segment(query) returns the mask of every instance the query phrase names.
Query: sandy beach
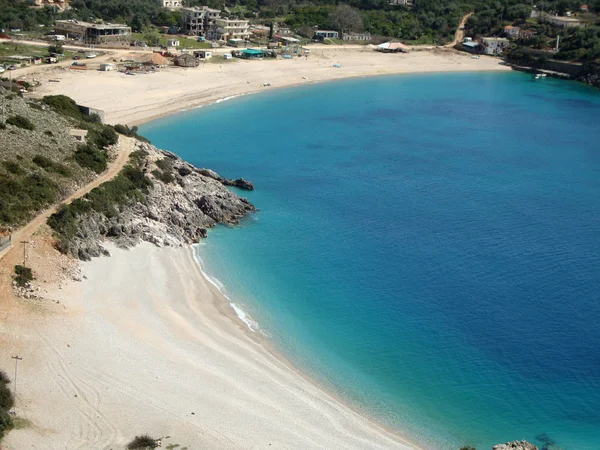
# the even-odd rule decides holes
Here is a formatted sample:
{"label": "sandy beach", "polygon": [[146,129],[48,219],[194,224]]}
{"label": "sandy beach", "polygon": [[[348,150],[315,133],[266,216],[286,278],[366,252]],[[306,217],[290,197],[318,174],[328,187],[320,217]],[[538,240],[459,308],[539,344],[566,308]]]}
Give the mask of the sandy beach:
{"label": "sandy beach", "polygon": [[31,426],[10,432],[5,443],[10,449],[100,449],[121,448],[137,434],[148,432],[155,437],[166,437],[162,445],[177,444],[191,448],[341,448],[417,448],[362,417],[310,382],[269,351],[253,337],[216,288],[205,280],[189,248],[169,249],[143,244],[129,251],[110,248],[113,255],[82,264],[83,280],[50,288],[42,305],[26,304],[17,315],[16,310],[2,324],[3,343],[0,355],[3,367],[11,367],[11,354],[18,353],[24,358],[19,368],[17,413],[31,422]]}
{"label": "sandy beach", "polygon": [[[284,87],[354,77],[416,73],[480,71],[509,71],[509,67],[502,65],[500,59],[484,56],[475,60],[468,54],[449,49],[441,49],[414,51],[407,54],[382,54],[365,47],[353,46],[347,48],[337,48],[317,47],[312,49],[309,57],[273,60],[269,59],[257,61],[234,60],[220,63],[208,62],[197,68],[168,67],[151,74],[131,76],[123,73],[93,70],[77,71],[63,67],[47,69],[43,72],[29,74],[27,78],[35,78],[42,82],[41,88],[36,91],[35,96],[58,94],[68,95],[80,103],[105,111],[105,120],[109,123],[139,124],[158,117],[230,97]],[[103,58],[109,60],[128,56],[121,53]],[[263,83],[270,83],[270,87],[264,87]],[[60,82],[48,82],[49,78]],[[342,65],[338,69],[334,64]]]}

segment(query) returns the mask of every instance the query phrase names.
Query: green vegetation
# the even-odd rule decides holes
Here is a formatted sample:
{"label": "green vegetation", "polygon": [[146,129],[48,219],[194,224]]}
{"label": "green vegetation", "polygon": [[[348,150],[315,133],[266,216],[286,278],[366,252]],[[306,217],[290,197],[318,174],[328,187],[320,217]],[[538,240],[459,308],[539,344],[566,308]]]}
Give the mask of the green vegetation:
{"label": "green vegetation", "polygon": [[86,144],[80,145],[74,155],[75,161],[82,167],[90,169],[99,174],[105,171],[108,166],[108,156],[105,150],[98,149],[95,145],[88,143]]}
{"label": "green vegetation", "polygon": [[32,131],[35,129],[34,125],[32,124],[30,120],[25,117],[18,115],[10,117],[5,122],[9,124],[16,126],[20,128]]}
{"label": "green vegetation", "polygon": [[64,95],[52,95],[43,97],[42,101],[53,109],[53,110],[62,115],[68,117],[78,120],[82,120],[83,116],[80,110],[75,101],[68,97]]}
{"label": "green vegetation", "polygon": [[57,248],[64,253],[71,253],[70,242],[71,238],[77,234],[78,230],[79,216],[95,212],[110,218],[118,215],[122,207],[144,199],[152,183],[150,179],[143,173],[140,167],[146,155],[141,151],[132,153],[129,164],[112,180],[94,189],[83,197],[74,201],[68,205],[62,205],[57,212],[49,217],[48,224],[54,231],[58,238]]}
{"label": "green vegetation", "polygon": [[146,434],[140,436],[136,436],[127,446],[127,450],[137,450],[154,449],[158,447],[157,440],[153,438]]}
{"label": "green vegetation", "polygon": [[11,225],[22,223],[29,218],[31,214],[42,209],[55,202],[59,193],[59,188],[57,184],[47,177],[38,173],[33,173],[23,177],[18,177],[13,174],[2,174],[0,171],[0,224]]}
{"label": "green vegetation", "polygon": [[[164,34],[160,34],[158,29],[155,27],[147,27],[144,32],[136,33],[132,33],[132,41],[145,42],[151,46],[167,46],[167,42],[170,36]],[[198,42],[196,38],[189,38],[180,36],[176,36],[180,43],[180,48],[193,49],[211,49],[211,42]]]}
{"label": "green vegetation", "polygon": [[3,161],[2,163],[3,165],[9,173],[17,175],[21,175],[25,173],[24,171],[19,164],[13,161]]}
{"label": "green vegetation", "polygon": [[0,370],[0,440],[4,437],[5,433],[9,431],[13,426],[13,421],[8,411],[14,406],[14,398],[8,386],[10,380],[6,373]]}
{"label": "green vegetation", "polygon": [[130,137],[133,137],[141,141],[149,143],[151,142],[146,138],[138,134],[138,127],[136,126],[131,127],[131,128],[126,125],[125,125],[118,124],[114,126],[115,131],[120,134]]}
{"label": "green vegetation", "polygon": [[476,450],[476,448],[472,446],[464,446],[459,449],[461,450]]}
{"label": "green vegetation", "polygon": [[21,265],[16,265],[14,270],[15,272],[15,280],[18,287],[24,287],[30,282],[34,279],[31,269]]}
{"label": "green vegetation", "polygon": [[57,163],[46,157],[42,155],[36,155],[32,160],[34,164],[38,165],[49,172],[56,173],[62,176],[66,177],[70,177],[72,174],[69,168],[63,164]]}

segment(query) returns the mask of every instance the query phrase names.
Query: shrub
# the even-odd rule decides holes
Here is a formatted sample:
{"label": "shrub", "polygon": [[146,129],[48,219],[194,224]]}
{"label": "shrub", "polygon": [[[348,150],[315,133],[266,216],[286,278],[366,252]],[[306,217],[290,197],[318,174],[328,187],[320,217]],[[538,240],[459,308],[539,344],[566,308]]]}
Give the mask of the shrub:
{"label": "shrub", "polygon": [[118,141],[118,136],[113,127],[108,125],[104,125],[100,130],[92,129],[88,131],[87,140],[92,143],[96,145],[99,149],[104,149],[110,145],[115,145]]}
{"label": "shrub", "polygon": [[57,173],[63,176],[67,177],[71,176],[71,172],[69,168],[62,164],[57,163],[46,157],[42,155],[37,155],[32,159],[33,163],[43,168],[49,172]]}
{"label": "shrub", "polygon": [[6,129],[6,125],[4,123],[0,123],[0,130]]}
{"label": "shrub", "polygon": [[19,287],[23,287],[25,286],[34,279],[31,269],[20,265],[16,265],[14,270],[16,275],[15,280]]}
{"label": "shrub", "polygon": [[158,445],[155,439],[146,434],[140,436],[136,436],[127,446],[127,450],[155,449]]}
{"label": "shrub", "polygon": [[476,448],[472,446],[464,446],[459,450],[476,450]]}
{"label": "shrub", "polygon": [[23,169],[21,168],[19,164],[13,161],[3,161],[3,164],[7,171],[11,173],[16,175],[20,175],[25,173]]}
{"label": "shrub", "polygon": [[30,131],[34,130],[34,125],[25,117],[18,115],[10,117],[6,121],[6,123],[16,126],[23,129],[30,130]]}
{"label": "shrub", "polygon": [[49,130],[46,130],[45,132],[44,130],[44,134],[50,137],[54,136],[53,135],[53,132]]}
{"label": "shrub", "polygon": [[172,173],[159,170],[155,170],[151,172],[156,178],[166,184],[167,184],[171,183],[175,181],[175,177],[172,174]]}
{"label": "shrub", "polygon": [[42,101],[46,104],[51,107],[57,112],[62,115],[65,116],[80,120],[82,119],[82,114],[80,110],[75,101],[68,97],[64,95],[54,95],[43,97]]}
{"label": "shrub", "polygon": [[8,412],[1,409],[0,410],[0,439],[1,441],[5,434],[7,432],[13,427],[13,423],[12,418]]}
{"label": "shrub", "polygon": [[93,113],[88,115],[83,115],[83,120],[90,123],[102,123],[101,117],[97,113]]}
{"label": "shrub", "polygon": [[95,145],[89,143],[79,146],[74,155],[75,161],[81,166],[92,170],[97,173],[101,173],[107,169],[108,165],[108,158],[106,152],[98,149]]}
{"label": "shrub", "polygon": [[172,171],[173,166],[170,158],[164,158],[160,160],[157,160],[155,163],[161,170],[166,171]]}
{"label": "shrub", "polygon": [[10,383],[10,379],[6,372],[0,370],[0,384],[8,384]]}
{"label": "shrub", "polygon": [[132,137],[134,137],[139,140],[145,142],[150,143],[150,141],[146,138],[142,136],[137,133],[138,129],[138,127],[137,126],[129,127],[126,125],[118,124],[114,126],[114,128],[117,133],[127,136]]}

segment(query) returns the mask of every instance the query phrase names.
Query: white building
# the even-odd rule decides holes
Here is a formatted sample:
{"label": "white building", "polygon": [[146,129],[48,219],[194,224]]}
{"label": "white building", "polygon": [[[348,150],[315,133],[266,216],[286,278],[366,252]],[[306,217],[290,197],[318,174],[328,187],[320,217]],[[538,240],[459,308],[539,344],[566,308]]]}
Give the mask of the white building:
{"label": "white building", "polygon": [[371,39],[371,34],[369,33],[344,33],[342,37],[343,41],[370,41]]}
{"label": "white building", "polygon": [[179,47],[180,43],[178,39],[174,38],[169,38],[167,41],[167,47]]}
{"label": "white building", "polygon": [[336,31],[328,30],[316,30],[315,33],[315,37],[322,40],[325,39],[338,39],[340,34]]}
{"label": "white building", "polygon": [[213,24],[216,19],[220,17],[220,10],[213,9],[203,6],[204,7],[181,8],[182,16],[182,27],[185,33],[192,35],[200,35],[205,36],[211,24]]}
{"label": "white building", "polygon": [[398,6],[403,6],[412,7],[414,4],[414,0],[389,0],[389,5]]}
{"label": "white building", "polygon": [[211,40],[226,40],[237,39],[244,40],[248,39],[250,35],[249,24],[248,20],[243,19],[239,19],[217,18],[207,33],[207,38]]}
{"label": "white building", "polygon": [[540,20],[551,24],[556,26],[565,28],[570,27],[579,27],[583,28],[586,27],[587,23],[577,18],[572,17],[556,16],[552,16],[548,14],[544,14],[540,16]]}
{"label": "white building", "polygon": [[490,55],[497,55],[502,54],[503,50],[510,45],[510,41],[506,38],[492,37],[483,37],[482,40],[482,44],[484,48],[484,53]]}
{"label": "white building", "polygon": [[180,0],[160,0],[163,7],[165,8],[174,9],[178,9],[182,7],[183,7],[182,1]]}

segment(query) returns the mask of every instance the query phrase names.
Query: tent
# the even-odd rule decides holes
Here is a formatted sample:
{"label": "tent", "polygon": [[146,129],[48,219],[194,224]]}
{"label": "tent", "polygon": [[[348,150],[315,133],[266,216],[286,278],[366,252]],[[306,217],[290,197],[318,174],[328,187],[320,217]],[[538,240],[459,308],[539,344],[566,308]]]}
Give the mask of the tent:
{"label": "tent", "polygon": [[409,52],[411,48],[399,42],[390,42],[392,41],[378,45],[377,47],[377,51],[386,52]]}

